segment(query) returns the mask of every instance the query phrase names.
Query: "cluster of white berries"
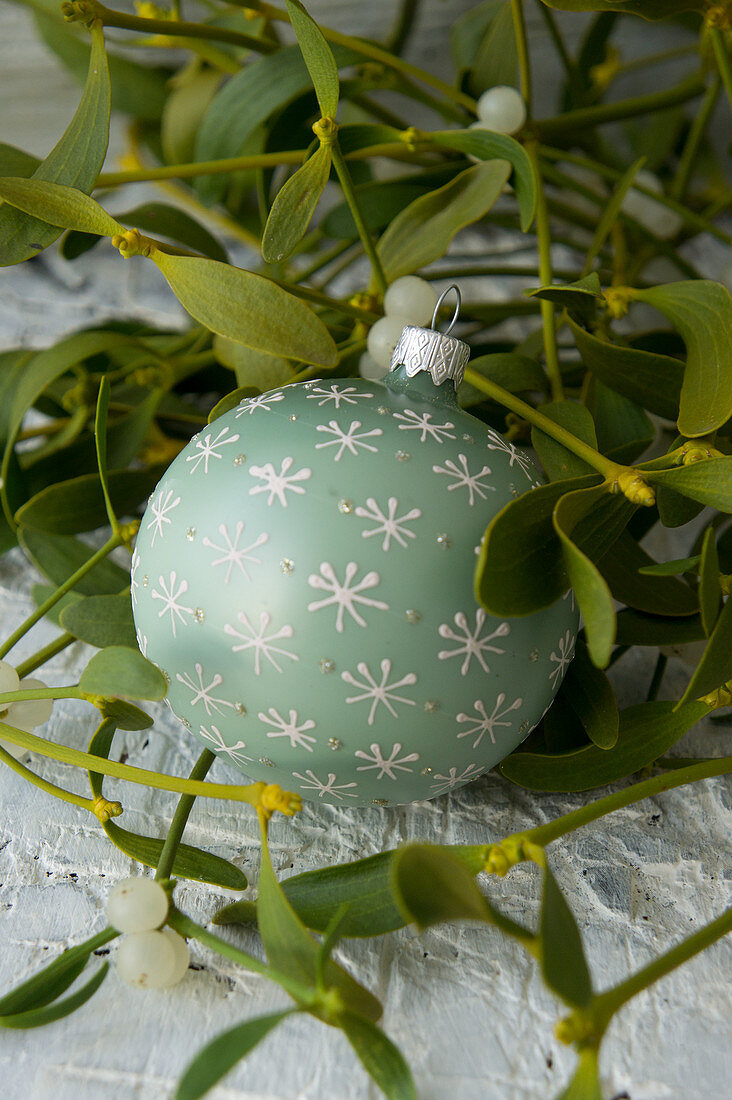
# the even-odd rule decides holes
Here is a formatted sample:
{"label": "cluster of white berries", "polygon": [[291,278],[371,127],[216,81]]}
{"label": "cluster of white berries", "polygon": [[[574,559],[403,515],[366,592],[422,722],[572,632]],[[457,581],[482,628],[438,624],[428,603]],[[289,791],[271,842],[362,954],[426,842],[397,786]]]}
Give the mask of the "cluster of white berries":
{"label": "cluster of white berries", "polygon": [[[0,703],[0,720],[25,732],[31,732],[37,726],[44,724],[52,715],[53,699],[35,699],[10,703],[3,711]],[[0,694],[19,691],[25,689],[29,690],[46,688],[46,684],[32,677],[25,678],[21,680],[15,668],[6,662],[0,660]],[[17,759],[21,759],[27,750],[0,739],[0,743],[4,749]]]}
{"label": "cluster of white berries", "polygon": [[397,279],[387,288],[383,303],[385,316],[374,323],[369,332],[367,340],[367,352],[360,358],[359,369],[361,376],[370,380],[380,379],[389,369],[393,352],[406,325],[424,326],[429,325],[437,302],[437,294],[430,283],[414,275],[407,275]]}
{"label": "cluster of white berries", "polygon": [[[681,217],[673,210],[662,205],[647,195],[632,187],[625,196],[621,205],[621,210],[638,221],[657,237],[664,240],[673,238],[679,231],[683,223]],[[642,169],[634,176],[634,182],[658,194],[663,194],[662,184],[652,172]]]}
{"label": "cluster of white berries", "polygon": [[125,934],[116,951],[116,965],[118,974],[126,983],[142,988],[166,988],[176,985],[186,973],[189,963],[189,951],[185,939],[169,928],[160,928],[168,914],[169,902],[167,894],[161,885],[152,879],[140,876],[123,880],[114,887],[109,896],[106,909],[109,925]]}

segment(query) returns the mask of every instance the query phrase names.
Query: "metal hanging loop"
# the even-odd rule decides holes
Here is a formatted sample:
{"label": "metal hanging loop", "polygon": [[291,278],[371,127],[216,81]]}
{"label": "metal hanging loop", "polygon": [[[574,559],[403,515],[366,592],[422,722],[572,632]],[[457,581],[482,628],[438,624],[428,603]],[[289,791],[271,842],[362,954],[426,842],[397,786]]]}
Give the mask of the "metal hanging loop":
{"label": "metal hanging loop", "polygon": [[456,306],[451,320],[443,335],[448,336],[458,319],[461,308],[461,293],[459,287],[455,284],[451,284],[439,297],[435,307],[430,325],[431,330],[436,330],[436,322],[439,311],[445,299],[451,291],[454,291],[456,296]]}

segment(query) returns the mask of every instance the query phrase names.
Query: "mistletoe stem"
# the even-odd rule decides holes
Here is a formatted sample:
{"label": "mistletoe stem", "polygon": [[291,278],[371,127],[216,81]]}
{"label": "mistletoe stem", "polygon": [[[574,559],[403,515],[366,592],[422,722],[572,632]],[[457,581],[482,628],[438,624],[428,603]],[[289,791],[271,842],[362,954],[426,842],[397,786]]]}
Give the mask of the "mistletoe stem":
{"label": "mistletoe stem", "polygon": [[333,165],[339,178],[340,185],[349,208],[365,251],[371,264],[374,279],[382,296],[387,288],[387,281],[370,232],[364,219],[348,168],[336,139],[331,148]]}
{"label": "mistletoe stem", "polygon": [[523,0],[511,0],[511,10],[518,56],[520,84],[521,95],[525,102],[528,116],[531,117],[532,84],[530,60],[523,7]]}
{"label": "mistletoe stem", "polygon": [[87,574],[114,549],[124,543],[124,539],[121,533],[117,532],[112,535],[108,541],[47,598],[9,637],[0,647],[0,659],[4,658],[35,624],[50,610]]}
{"label": "mistletoe stem", "polygon": [[184,163],[157,167],[145,167],[124,171],[102,173],[96,178],[95,188],[114,187],[134,182],[152,182],[160,180],[193,178],[197,176],[230,173],[248,169],[277,167],[283,165],[301,165],[307,153],[307,150],[293,150],[221,159],[207,162]]}
{"label": "mistletoe stem", "polygon": [[[141,17],[109,9],[96,0],[89,6],[82,0],[85,7],[90,6],[102,25],[149,34],[158,34],[167,37],[176,37],[209,40],[222,42],[252,50],[262,54],[270,53],[277,49],[277,45],[269,40],[221,27],[192,22]],[[72,4],[63,5],[67,19],[76,5]]]}
{"label": "mistletoe stem", "polygon": [[535,130],[542,142],[548,138],[570,137],[579,131],[608,123],[672,108],[688,101],[702,94],[705,89],[704,79],[699,75],[694,75],[673,88],[639,96],[613,103],[581,108],[535,122]]}
{"label": "mistletoe stem", "polygon": [[679,202],[683,201],[694,168],[698,150],[703,139],[711,116],[716,105],[721,87],[721,81],[718,76],[706,91],[701,106],[694,119],[682,152],[677,173],[670,190],[671,198]]}
{"label": "mistletoe stem", "polygon": [[[548,209],[539,165],[538,146],[534,139],[525,143],[526,151],[533,167],[537,191],[536,222],[537,243],[539,256],[539,274],[542,285],[546,286],[551,285],[553,279],[551,253],[551,234]],[[545,357],[553,401],[562,401],[564,396],[560,365],[557,346],[555,312],[554,303],[542,299],[540,304],[543,328]]]}
{"label": "mistletoe stem", "polygon": [[385,48],[393,55],[399,55],[402,51],[412,30],[419,6],[420,0],[401,0],[400,8],[393,28],[385,44]]}
{"label": "mistletoe stem", "polygon": [[546,824],[531,829],[524,833],[513,834],[508,840],[523,836],[537,844],[543,846],[576,829],[624,807],[683,785],[732,772],[732,756],[703,761],[632,785],[560,817]]}
{"label": "mistletoe stem", "polygon": [[218,936],[208,931],[172,906],[168,916],[167,922],[175,931],[187,938],[192,938],[221,955],[256,973],[277,983],[301,1004],[314,1004],[317,998],[315,991],[310,987],[303,984],[273,968],[267,964],[237,948]]}
{"label": "mistletoe stem", "polygon": [[77,640],[73,634],[65,632],[53,641],[16,666],[16,670],[21,680],[37,669]]}
{"label": "mistletoe stem", "polygon": [[709,30],[718,70],[726,91],[730,107],[732,108],[732,65],[726,44],[724,31],[720,27],[712,26]]}
{"label": "mistletoe stem", "polygon": [[[195,802],[196,795],[183,794],[180,798],[172,819],[158,862],[155,875],[156,881],[169,879],[180,843],[191,811]],[[215,754],[208,749],[204,749],[189,775],[189,779],[195,781],[203,781],[214,762],[216,758]]]}
{"label": "mistletoe stem", "polygon": [[605,457],[561,426],[502,387],[491,381],[472,368],[467,368],[465,374],[465,381],[517,415],[535,426],[571,451],[607,479],[614,481],[621,475],[630,472],[633,468],[620,465]]}
{"label": "mistletoe stem", "polygon": [[95,814],[95,804],[92,799],[77,795],[46,780],[37,775],[9,753],[0,743],[0,761],[23,778],[41,790],[63,801]]}

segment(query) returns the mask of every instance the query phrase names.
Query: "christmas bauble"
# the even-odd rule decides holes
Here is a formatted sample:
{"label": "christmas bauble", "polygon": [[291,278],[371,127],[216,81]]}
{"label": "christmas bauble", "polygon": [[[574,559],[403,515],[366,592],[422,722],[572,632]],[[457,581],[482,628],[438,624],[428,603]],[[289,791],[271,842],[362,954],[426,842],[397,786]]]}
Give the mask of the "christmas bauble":
{"label": "christmas bauble", "polygon": [[308,798],[343,805],[405,803],[442,794],[475,779],[515,748],[539,721],[557,690],[572,656],[578,617],[570,595],[545,611],[509,621],[490,616],[477,604],[472,587],[477,551],[486,526],[503,506],[538,482],[529,457],[458,406],[454,388],[464,369],[467,344],[431,330],[407,326],[383,384],[357,377],[295,383],[246,400],[192,437],[153,492],[142,522],[132,565],[133,606],[141,650],[166,673],[170,708],[201,742],[254,779],[277,783]]}

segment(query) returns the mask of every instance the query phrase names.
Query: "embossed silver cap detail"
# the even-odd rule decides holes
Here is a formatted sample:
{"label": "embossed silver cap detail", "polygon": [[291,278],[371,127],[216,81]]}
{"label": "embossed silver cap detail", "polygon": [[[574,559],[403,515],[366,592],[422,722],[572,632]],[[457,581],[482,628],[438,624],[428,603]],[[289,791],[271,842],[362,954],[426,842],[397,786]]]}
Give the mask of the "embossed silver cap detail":
{"label": "embossed silver cap detail", "polygon": [[[436,305],[430,329],[409,325],[404,327],[391,359],[390,371],[403,366],[409,378],[423,371],[429,373],[435,385],[439,385],[449,379],[453,380],[456,390],[462,381],[470,355],[470,345],[448,334],[458,318],[461,301],[459,288],[453,284],[443,292]],[[446,333],[438,332],[434,327],[439,309],[445,297],[452,290],[456,291],[457,305]]]}

